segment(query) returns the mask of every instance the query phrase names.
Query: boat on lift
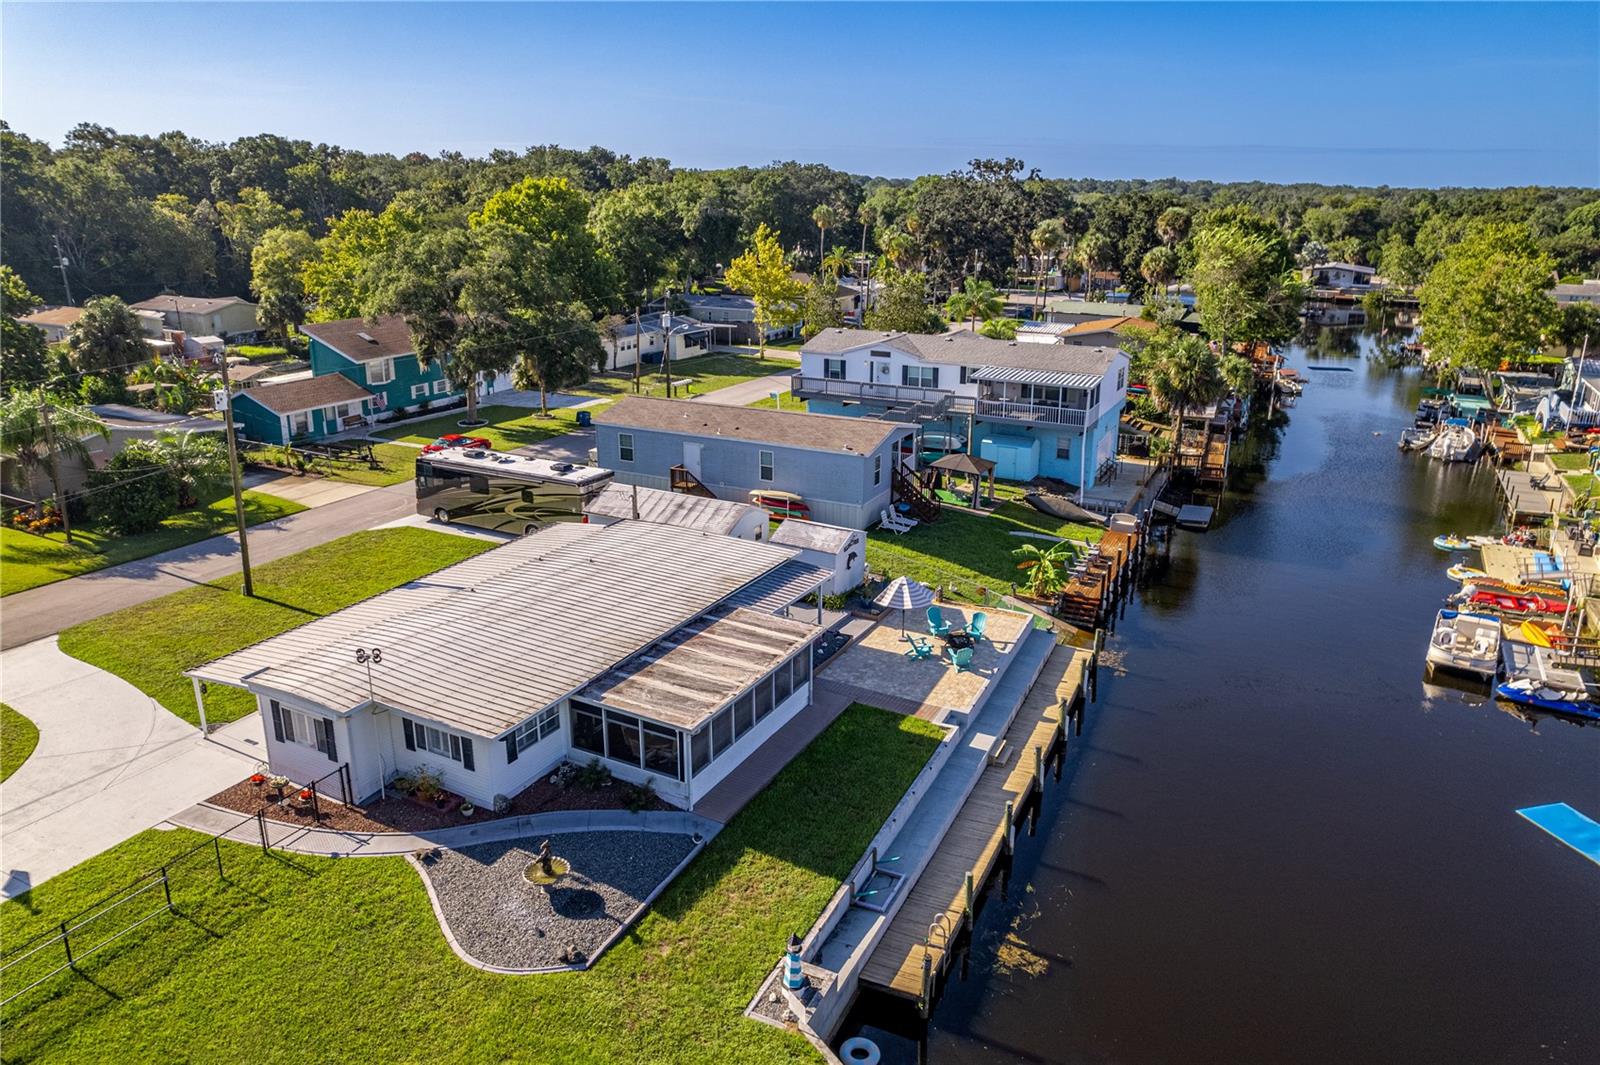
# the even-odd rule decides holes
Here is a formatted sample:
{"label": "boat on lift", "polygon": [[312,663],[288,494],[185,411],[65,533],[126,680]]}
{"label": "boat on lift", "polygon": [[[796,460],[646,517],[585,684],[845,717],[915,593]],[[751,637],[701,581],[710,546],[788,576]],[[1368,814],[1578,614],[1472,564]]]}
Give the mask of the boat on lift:
{"label": "boat on lift", "polygon": [[1451,418],[1445,420],[1429,449],[1429,457],[1448,462],[1469,461],[1476,457],[1479,443],[1466,420],[1459,418]]}
{"label": "boat on lift", "polygon": [[1492,681],[1499,671],[1501,631],[1500,619],[1491,615],[1443,609],[1438,613],[1426,655],[1427,668],[1430,674],[1436,669],[1446,669],[1481,677]]}

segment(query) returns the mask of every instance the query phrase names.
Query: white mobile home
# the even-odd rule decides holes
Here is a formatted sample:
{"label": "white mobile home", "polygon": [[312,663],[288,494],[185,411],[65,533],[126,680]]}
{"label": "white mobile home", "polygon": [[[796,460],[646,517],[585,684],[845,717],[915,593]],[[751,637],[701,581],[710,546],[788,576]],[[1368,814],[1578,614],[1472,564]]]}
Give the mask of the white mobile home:
{"label": "white mobile home", "polygon": [[202,682],[244,688],[257,697],[271,770],[303,785],[347,764],[355,795],[367,799],[398,773],[436,772],[445,788],[487,809],[518,794],[565,759],[599,759],[621,779],[651,783],[663,799],[688,809],[787,722],[810,708],[812,648],[820,627],[775,613],[814,591],[830,576],[787,550],[725,536],[626,520],[609,526],[577,523],[558,524],[190,671],[199,697]]}

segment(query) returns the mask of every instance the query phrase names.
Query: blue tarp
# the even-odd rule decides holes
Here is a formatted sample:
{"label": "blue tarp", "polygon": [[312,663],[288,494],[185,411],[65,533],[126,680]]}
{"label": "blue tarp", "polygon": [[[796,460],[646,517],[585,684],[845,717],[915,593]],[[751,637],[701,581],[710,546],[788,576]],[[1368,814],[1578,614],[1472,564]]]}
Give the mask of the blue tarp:
{"label": "blue tarp", "polygon": [[1586,857],[1600,865],[1600,825],[1564,802],[1517,810],[1518,814]]}

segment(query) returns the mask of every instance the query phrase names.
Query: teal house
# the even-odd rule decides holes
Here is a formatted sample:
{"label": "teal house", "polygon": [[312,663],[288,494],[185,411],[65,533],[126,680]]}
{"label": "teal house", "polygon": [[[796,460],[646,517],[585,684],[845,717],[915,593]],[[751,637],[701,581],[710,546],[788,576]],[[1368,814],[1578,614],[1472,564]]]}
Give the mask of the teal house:
{"label": "teal house", "polygon": [[260,385],[237,393],[233,397],[234,420],[242,435],[249,440],[278,445],[314,441],[346,430],[362,428],[371,424],[374,395],[342,374],[328,374]]}
{"label": "teal house", "polygon": [[313,374],[317,377],[339,373],[372,394],[372,413],[412,411],[459,398],[462,394],[450,386],[437,362],[429,368],[422,367],[413,351],[413,343],[402,317],[386,316],[372,322],[359,318],[305,325],[300,329],[309,339],[309,354]]}

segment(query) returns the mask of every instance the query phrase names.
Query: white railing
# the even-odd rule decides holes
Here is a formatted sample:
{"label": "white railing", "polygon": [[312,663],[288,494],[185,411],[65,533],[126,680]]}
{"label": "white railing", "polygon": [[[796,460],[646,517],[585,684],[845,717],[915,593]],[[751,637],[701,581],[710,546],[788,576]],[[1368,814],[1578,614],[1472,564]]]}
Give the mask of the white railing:
{"label": "white railing", "polygon": [[1062,425],[1080,428],[1084,426],[1086,411],[1081,409],[1002,400],[980,398],[975,401],[975,413],[979,416]]}
{"label": "white railing", "polygon": [[860,382],[810,376],[797,373],[791,376],[791,392],[795,394],[874,400],[896,403],[928,403],[937,405],[949,399],[951,393],[939,389],[881,383]]}

